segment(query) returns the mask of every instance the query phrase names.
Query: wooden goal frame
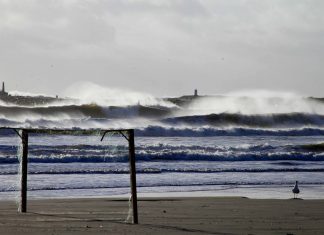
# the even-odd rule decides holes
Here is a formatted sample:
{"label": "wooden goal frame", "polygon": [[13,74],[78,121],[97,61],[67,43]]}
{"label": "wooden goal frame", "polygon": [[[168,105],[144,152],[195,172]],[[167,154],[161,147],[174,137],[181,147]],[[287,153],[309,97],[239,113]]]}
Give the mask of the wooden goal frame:
{"label": "wooden goal frame", "polygon": [[101,134],[101,142],[107,133],[117,133],[124,137],[128,142],[129,157],[130,175],[131,198],[132,206],[133,217],[132,224],[138,224],[137,192],[136,181],[135,149],[134,133],[134,129],[90,129],[89,130],[83,129],[44,129],[22,128],[5,127],[1,127],[0,129],[6,129],[13,130],[21,139],[22,153],[21,160],[20,190],[19,205],[19,212],[23,213],[27,213],[27,187],[28,165],[28,142],[29,134],[50,134],[72,135]]}

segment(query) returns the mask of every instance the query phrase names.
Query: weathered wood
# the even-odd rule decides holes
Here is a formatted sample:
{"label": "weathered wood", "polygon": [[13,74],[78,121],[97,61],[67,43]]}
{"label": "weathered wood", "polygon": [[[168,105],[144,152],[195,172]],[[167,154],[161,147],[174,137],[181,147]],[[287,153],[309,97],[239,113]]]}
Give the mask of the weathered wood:
{"label": "weathered wood", "polygon": [[[23,213],[27,212],[27,185],[28,163],[28,133],[38,133],[59,134],[73,132],[75,130],[53,130],[47,129],[49,130],[33,129],[19,129],[4,127],[0,127],[0,129],[11,129],[17,132],[17,133],[21,138],[22,142],[21,163],[21,173],[20,177],[21,185],[21,189],[19,207],[19,212]],[[132,200],[133,222],[134,224],[138,224],[138,216],[137,197],[136,174],[135,156],[135,152],[134,129],[120,129],[118,130],[100,130],[103,134],[102,140],[103,140],[105,133],[112,132],[117,132],[121,134],[128,140],[129,144],[129,153],[130,175],[130,179]],[[80,134],[81,132],[89,133],[86,130],[79,130]],[[121,132],[128,132],[128,139],[126,135]],[[91,130],[90,134],[95,130]]]}
{"label": "weathered wood", "polygon": [[28,152],[28,133],[26,130],[22,130],[20,133],[22,141],[22,146],[21,166],[21,173],[20,177],[21,187],[20,201],[19,206],[19,212],[25,213],[26,211],[27,213],[27,176]]}
{"label": "weathered wood", "polygon": [[135,156],[135,149],[134,134],[134,130],[130,130],[128,131],[129,135],[129,152],[130,172],[130,178],[131,188],[132,200],[133,220],[133,224],[138,224],[138,217],[137,198],[136,179],[136,175]]}

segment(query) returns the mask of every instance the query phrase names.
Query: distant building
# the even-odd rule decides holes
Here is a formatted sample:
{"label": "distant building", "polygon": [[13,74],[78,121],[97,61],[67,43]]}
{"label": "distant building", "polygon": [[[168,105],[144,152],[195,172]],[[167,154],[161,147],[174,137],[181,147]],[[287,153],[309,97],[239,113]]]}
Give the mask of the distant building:
{"label": "distant building", "polygon": [[51,103],[58,100],[64,100],[57,96],[54,98],[55,97],[41,96],[34,96],[14,95],[10,95],[5,89],[5,84],[3,81],[2,85],[2,89],[0,91],[0,100],[8,103],[16,105],[29,106],[42,105]]}
{"label": "distant building", "polygon": [[8,96],[8,94],[5,90],[5,84],[3,81],[2,86],[2,90],[0,92],[0,96]]}
{"label": "distant building", "polygon": [[197,97],[198,95],[198,90],[196,88],[194,91],[194,96]]}

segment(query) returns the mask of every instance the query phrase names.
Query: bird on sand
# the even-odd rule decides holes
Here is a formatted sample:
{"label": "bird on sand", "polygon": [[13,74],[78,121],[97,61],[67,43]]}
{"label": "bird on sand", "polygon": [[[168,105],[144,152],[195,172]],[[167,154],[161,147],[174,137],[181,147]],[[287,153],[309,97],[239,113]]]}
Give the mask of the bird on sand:
{"label": "bird on sand", "polygon": [[292,191],[294,194],[294,199],[298,198],[297,197],[297,194],[301,193],[300,192],[299,188],[298,187],[298,181],[296,181],[294,188],[293,187]]}

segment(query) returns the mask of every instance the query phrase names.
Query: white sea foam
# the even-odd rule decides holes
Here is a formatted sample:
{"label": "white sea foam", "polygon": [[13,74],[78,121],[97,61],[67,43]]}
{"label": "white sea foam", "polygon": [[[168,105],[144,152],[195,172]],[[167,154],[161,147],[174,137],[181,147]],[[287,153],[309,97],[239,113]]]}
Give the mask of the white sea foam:
{"label": "white sea foam", "polygon": [[[298,136],[291,137],[287,136],[279,137],[264,136],[238,137],[180,137],[166,137],[150,138],[136,136],[136,162],[139,192],[144,192],[178,191],[203,190],[212,191],[216,185],[223,187],[240,187],[244,185],[256,187],[275,187],[282,185],[288,185],[296,180],[301,181],[303,187],[311,185],[323,186],[324,156],[320,145],[315,145],[323,142],[323,137],[319,136],[302,137]],[[127,141],[123,138],[109,137],[104,142],[100,142],[100,136],[31,136],[29,152],[29,195],[38,197],[61,196],[67,197],[86,196],[115,195],[129,192],[128,155]],[[14,190],[18,161],[16,157],[17,149],[12,147],[14,137],[2,137],[1,147],[0,180],[4,183],[0,185],[0,198]]]}
{"label": "white sea foam", "polygon": [[174,107],[175,105],[171,103],[155,97],[147,93],[137,92],[122,88],[106,87],[94,83],[88,82],[80,82],[73,85],[67,88],[64,92],[65,96],[73,98],[79,102],[81,102],[76,104],[85,104],[94,103],[101,106],[119,106],[138,105],[138,104],[146,106],[157,106]]}
{"label": "white sea foam", "polygon": [[269,91],[255,90],[256,91],[234,92],[219,96],[207,96],[193,101],[187,109],[180,113],[187,115],[200,115],[212,113],[229,113],[252,114],[267,114],[290,113],[307,113],[324,114],[324,103],[301,96],[293,93],[285,92],[273,92]]}

